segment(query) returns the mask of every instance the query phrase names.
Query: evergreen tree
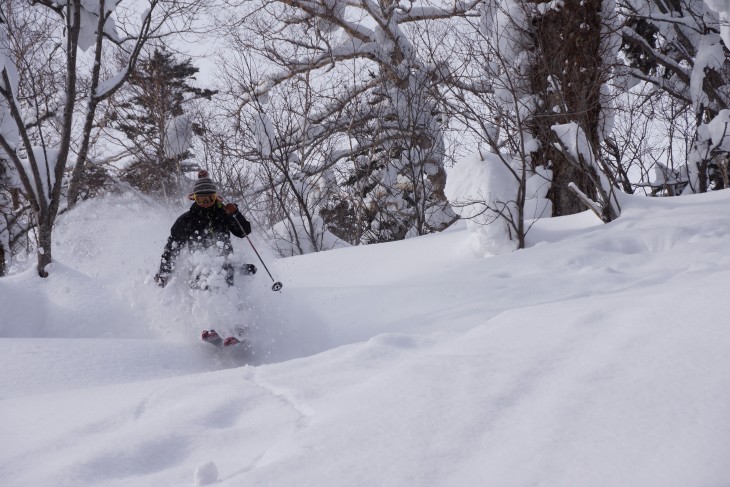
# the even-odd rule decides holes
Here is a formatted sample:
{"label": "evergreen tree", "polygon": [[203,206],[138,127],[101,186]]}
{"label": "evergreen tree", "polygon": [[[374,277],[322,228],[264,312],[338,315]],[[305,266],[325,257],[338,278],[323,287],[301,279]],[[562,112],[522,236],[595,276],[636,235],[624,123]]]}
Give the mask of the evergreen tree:
{"label": "evergreen tree", "polygon": [[196,87],[190,84],[199,69],[193,65],[191,59],[177,61],[173,54],[156,48],[150,56],[140,61],[138,67],[130,76],[125,100],[117,106],[112,115],[112,126],[123,133],[135,160],[121,171],[121,179],[148,194],[176,195],[181,189],[181,178],[184,171],[198,169],[186,161],[192,158],[190,150],[190,139],[193,133],[199,134],[202,129],[199,125],[191,122],[186,112],[191,101],[202,98],[210,100],[215,91]]}

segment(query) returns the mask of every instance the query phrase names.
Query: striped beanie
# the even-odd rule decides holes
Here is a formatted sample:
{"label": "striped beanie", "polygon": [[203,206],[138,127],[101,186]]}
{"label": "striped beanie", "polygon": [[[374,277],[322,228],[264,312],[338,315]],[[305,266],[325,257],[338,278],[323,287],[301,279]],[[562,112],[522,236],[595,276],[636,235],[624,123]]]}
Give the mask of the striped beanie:
{"label": "striped beanie", "polygon": [[205,170],[200,170],[198,173],[198,178],[195,182],[193,188],[193,194],[209,194],[216,193],[217,189],[215,184],[209,176],[208,172]]}

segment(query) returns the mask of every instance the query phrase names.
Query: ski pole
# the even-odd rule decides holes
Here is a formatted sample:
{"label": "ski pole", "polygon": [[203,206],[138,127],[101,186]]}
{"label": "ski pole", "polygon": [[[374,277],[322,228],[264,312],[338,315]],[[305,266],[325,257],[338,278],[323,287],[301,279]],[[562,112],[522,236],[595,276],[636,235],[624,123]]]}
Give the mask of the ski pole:
{"label": "ski pole", "polygon": [[[272,287],[272,291],[280,291],[284,285],[280,282],[275,280],[257,250],[248,236],[249,235],[245,235],[249,243],[256,254],[259,260],[263,266],[273,283]],[[241,227],[240,223],[237,222],[240,228]]]}
{"label": "ski pole", "polygon": [[233,220],[235,221],[254,251],[273,283],[272,287],[272,291],[280,291],[284,285],[280,282],[275,280],[264,262],[262,258],[249,237],[238,220],[232,215]]}

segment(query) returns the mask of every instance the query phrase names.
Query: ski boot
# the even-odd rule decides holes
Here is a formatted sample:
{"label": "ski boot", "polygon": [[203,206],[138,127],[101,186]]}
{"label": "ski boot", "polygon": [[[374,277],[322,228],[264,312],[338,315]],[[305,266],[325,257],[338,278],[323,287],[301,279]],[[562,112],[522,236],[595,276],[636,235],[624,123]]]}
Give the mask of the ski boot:
{"label": "ski boot", "polygon": [[220,345],[223,341],[222,339],[215,330],[211,329],[212,330],[204,330],[201,335],[202,340],[209,343],[216,345]]}

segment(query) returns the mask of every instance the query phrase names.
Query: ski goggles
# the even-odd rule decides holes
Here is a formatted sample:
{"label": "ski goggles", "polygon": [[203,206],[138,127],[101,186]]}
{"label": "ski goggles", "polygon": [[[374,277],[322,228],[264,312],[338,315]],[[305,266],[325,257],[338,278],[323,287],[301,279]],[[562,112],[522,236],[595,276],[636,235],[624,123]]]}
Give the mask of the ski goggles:
{"label": "ski goggles", "polygon": [[205,204],[211,204],[215,202],[217,198],[217,193],[208,193],[204,194],[195,194],[193,195],[195,202],[202,205]]}

